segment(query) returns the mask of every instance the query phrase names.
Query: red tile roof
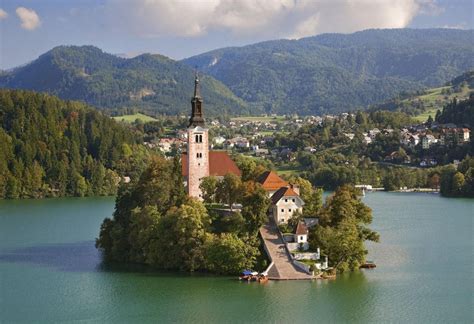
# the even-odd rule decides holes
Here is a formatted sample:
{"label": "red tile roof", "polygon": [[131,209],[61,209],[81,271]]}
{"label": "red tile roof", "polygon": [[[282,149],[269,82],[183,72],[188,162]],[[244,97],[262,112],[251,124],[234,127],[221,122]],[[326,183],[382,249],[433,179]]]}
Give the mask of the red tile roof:
{"label": "red tile roof", "polygon": [[[224,176],[225,174],[232,173],[236,175],[241,176],[241,172],[235,163],[226,152],[222,151],[209,151],[209,168],[210,176]],[[187,165],[187,154],[183,153],[181,156],[182,162],[182,175],[186,178],[188,174]]]}
{"label": "red tile roof", "polygon": [[276,204],[282,197],[286,196],[290,196],[294,197],[295,196],[300,196],[290,187],[282,187],[276,191],[272,196],[271,199],[273,204]]}
{"label": "red tile roof", "polygon": [[290,186],[288,185],[290,184],[278,176],[275,172],[271,171],[265,171],[257,180],[257,182],[259,182],[265,190],[270,191],[278,190],[282,187]]}
{"label": "red tile roof", "polygon": [[308,230],[304,222],[300,221],[297,226],[296,231],[296,235],[303,235],[308,234]]}

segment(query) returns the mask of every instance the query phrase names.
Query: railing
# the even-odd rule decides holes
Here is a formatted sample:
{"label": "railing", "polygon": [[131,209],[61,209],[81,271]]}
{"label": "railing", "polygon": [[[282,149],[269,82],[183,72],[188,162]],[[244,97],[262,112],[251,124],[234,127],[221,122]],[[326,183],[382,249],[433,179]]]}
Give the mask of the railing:
{"label": "railing", "polygon": [[259,232],[259,233],[261,237],[263,244],[264,249],[267,255],[271,262],[270,264],[262,274],[264,274],[266,276],[270,270],[274,265],[274,263],[266,245],[265,239],[263,237],[260,231]]}

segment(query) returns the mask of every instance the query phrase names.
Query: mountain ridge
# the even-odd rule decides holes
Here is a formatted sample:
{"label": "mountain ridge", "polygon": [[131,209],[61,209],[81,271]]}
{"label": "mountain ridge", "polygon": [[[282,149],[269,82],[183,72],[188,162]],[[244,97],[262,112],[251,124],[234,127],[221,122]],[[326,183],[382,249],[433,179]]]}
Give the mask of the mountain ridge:
{"label": "mountain ridge", "polygon": [[[89,46],[59,46],[41,55],[31,63],[0,75],[0,87],[7,88],[32,90],[49,93],[67,100],[80,100],[94,106],[108,110],[115,110],[123,108],[135,108],[152,114],[169,113],[186,113],[189,109],[189,101],[192,94],[194,83],[194,69],[160,54],[142,54],[129,59],[121,58],[115,55],[106,53],[97,47]],[[211,114],[220,113],[234,114],[238,111],[248,111],[245,102],[238,98],[224,85],[210,76],[201,77],[205,99],[205,110]]]}
{"label": "mountain ridge", "polygon": [[126,111],[141,111],[153,116],[161,114],[187,114],[189,110],[189,101],[192,91],[195,66],[200,71],[205,112],[209,115],[242,115],[268,113],[309,115],[333,113],[362,109],[391,99],[402,93],[412,92],[440,85],[468,70],[474,69],[474,44],[470,41],[474,36],[473,30],[432,29],[374,29],[348,34],[325,34],[294,40],[272,40],[239,47],[221,48],[178,61],[159,54],[141,54],[129,59],[106,53],[94,46],[59,46],[43,54],[36,60],[13,70],[0,72],[0,87],[47,92],[69,100],[79,100],[114,113]]}
{"label": "mountain ridge", "polygon": [[[348,34],[325,34],[294,40],[267,41],[240,47],[219,49],[194,56],[182,61],[188,64],[195,66],[223,82],[238,96],[255,106],[260,106],[267,112],[281,113],[285,110],[292,112],[299,110],[308,113],[338,112],[363,107],[392,97],[400,92],[411,91],[443,83],[473,67],[474,47],[470,41],[473,36],[473,30],[428,29],[374,29]],[[258,87],[265,80],[274,85],[274,90]],[[297,90],[306,86],[305,95]]]}

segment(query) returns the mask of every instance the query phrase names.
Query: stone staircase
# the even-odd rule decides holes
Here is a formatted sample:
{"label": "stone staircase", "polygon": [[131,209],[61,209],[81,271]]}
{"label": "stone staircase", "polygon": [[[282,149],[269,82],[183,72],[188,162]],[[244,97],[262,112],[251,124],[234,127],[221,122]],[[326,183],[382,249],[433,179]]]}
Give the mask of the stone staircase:
{"label": "stone staircase", "polygon": [[294,266],[291,260],[289,253],[285,247],[285,245],[276,225],[272,222],[270,222],[261,227],[260,233],[264,243],[266,251],[274,264],[268,271],[268,277],[272,280],[306,280],[313,279],[313,276]]}

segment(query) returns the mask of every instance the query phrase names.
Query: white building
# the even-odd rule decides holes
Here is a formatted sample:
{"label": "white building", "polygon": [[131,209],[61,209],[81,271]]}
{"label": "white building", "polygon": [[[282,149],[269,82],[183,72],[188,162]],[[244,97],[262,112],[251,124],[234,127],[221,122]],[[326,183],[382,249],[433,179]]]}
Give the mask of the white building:
{"label": "white building", "polygon": [[303,250],[307,250],[309,248],[308,237],[308,233],[309,233],[308,229],[303,221],[300,221],[297,226],[294,236],[294,241],[299,245],[303,247]]}
{"label": "white building", "polygon": [[277,224],[286,223],[293,215],[297,211],[301,213],[303,209],[304,203],[298,194],[292,188],[288,186],[289,187],[282,187],[279,189],[272,195],[271,200],[272,201],[271,212],[272,216]]}
{"label": "white building", "polygon": [[436,143],[436,138],[432,135],[428,134],[421,137],[422,148],[425,149],[429,149],[431,145],[432,144]]}

